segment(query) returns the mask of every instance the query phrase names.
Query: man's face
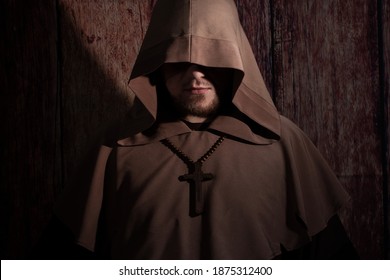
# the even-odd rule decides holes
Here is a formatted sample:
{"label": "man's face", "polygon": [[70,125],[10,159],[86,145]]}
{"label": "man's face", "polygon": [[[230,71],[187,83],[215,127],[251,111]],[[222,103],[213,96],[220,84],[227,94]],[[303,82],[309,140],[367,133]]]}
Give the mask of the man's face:
{"label": "man's face", "polygon": [[188,63],[169,63],[162,66],[162,73],[166,87],[173,101],[175,107],[185,120],[191,121],[202,122],[216,115],[220,105],[220,99],[221,93],[225,91],[230,81],[225,81],[228,70],[218,68],[210,68]]}

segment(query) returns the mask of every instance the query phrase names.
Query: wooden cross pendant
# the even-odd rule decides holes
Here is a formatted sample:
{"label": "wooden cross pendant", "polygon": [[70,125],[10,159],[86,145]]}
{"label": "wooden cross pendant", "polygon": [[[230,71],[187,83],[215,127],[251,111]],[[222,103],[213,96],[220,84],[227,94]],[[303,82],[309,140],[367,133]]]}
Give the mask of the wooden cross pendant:
{"label": "wooden cross pendant", "polygon": [[207,152],[195,162],[190,158],[183,152],[172,143],[169,139],[164,139],[160,142],[167,147],[180,159],[186,164],[189,170],[189,173],[178,177],[179,181],[185,181],[189,182],[190,186],[190,216],[194,217],[202,213],[204,208],[204,192],[202,184],[203,180],[204,181],[210,180],[214,178],[213,174],[209,173],[203,173],[202,168],[202,164],[212,155],[225,139],[224,136],[220,136],[217,141],[213,144]]}
{"label": "wooden cross pendant", "polygon": [[197,216],[203,212],[204,204],[204,195],[202,183],[204,181],[212,180],[214,178],[213,174],[209,173],[203,173],[202,169],[202,162],[197,161],[190,164],[188,164],[189,169],[189,173],[181,176],[179,178],[180,181],[185,181],[189,182],[190,186],[190,216]]}

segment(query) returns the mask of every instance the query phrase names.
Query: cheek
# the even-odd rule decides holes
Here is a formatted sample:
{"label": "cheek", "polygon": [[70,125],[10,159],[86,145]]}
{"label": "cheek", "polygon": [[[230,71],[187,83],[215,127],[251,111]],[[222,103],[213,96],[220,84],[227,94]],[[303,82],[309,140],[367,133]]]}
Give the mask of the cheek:
{"label": "cheek", "polygon": [[174,75],[172,76],[167,78],[165,84],[167,89],[171,96],[178,96],[181,94],[180,77],[177,77],[180,75]]}
{"label": "cheek", "polygon": [[234,73],[229,70],[221,70],[216,72],[210,74],[210,78],[214,83],[214,85],[216,89],[219,93],[224,93],[232,89],[233,74]]}

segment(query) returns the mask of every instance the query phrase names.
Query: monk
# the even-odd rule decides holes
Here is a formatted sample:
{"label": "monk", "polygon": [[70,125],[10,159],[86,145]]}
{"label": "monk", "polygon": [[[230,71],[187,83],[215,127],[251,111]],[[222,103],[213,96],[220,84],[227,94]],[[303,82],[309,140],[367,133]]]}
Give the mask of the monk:
{"label": "monk", "polygon": [[106,142],[95,151],[70,188],[66,190],[56,210],[57,232],[68,232],[65,239],[79,247],[71,253],[68,246],[63,246],[65,253],[77,258],[89,251],[99,258],[129,259],[349,259],[358,257],[338,217],[338,212],[350,199],[332,171],[307,136],[292,122],[278,113],[268,92],[247,39],[240,24],[234,0],[158,0],[147,33],[131,74],[129,85],[136,97],[131,119],[109,134]]}

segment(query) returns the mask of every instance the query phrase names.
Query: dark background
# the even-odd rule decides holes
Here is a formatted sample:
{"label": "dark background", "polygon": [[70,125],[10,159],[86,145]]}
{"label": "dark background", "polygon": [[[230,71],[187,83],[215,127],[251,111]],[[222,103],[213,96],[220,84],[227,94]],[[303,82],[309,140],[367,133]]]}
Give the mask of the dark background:
{"label": "dark background", "polygon": [[[24,259],[38,239],[52,214],[54,202],[65,185],[77,163],[94,143],[98,142],[104,130],[129,110],[133,97],[127,86],[127,81],[151,15],[154,0],[108,0],[82,1],[72,0],[42,1],[2,0],[0,4],[0,33],[1,151],[0,181],[1,185],[1,259]],[[352,197],[352,203],[342,212],[342,220],[353,242],[364,260],[389,258],[389,127],[390,5],[388,0],[315,0],[311,1],[273,0],[236,0],[241,19],[270,92],[280,112],[294,121],[306,132],[320,150]]]}

